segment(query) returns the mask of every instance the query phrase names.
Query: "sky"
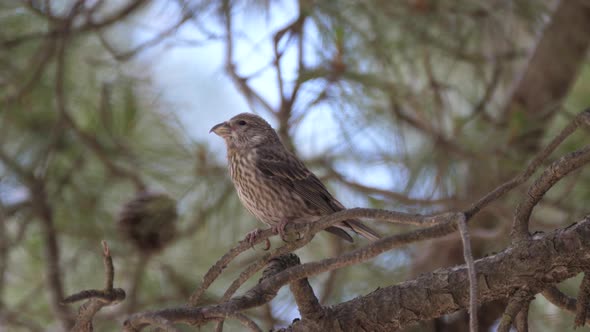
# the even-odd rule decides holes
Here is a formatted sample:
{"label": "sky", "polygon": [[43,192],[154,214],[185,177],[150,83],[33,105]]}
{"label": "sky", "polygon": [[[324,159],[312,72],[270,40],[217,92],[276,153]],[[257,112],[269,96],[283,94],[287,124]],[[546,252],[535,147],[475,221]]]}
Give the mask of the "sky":
{"label": "sky", "polygon": [[[251,111],[245,100],[236,88],[224,70],[225,57],[223,40],[204,41],[201,46],[177,46],[168,48],[158,47],[143,55],[141,60],[150,62],[154,87],[155,90],[160,91],[162,100],[171,106],[187,126],[191,135],[197,139],[210,141],[209,129],[215,124],[225,120],[238,113]],[[235,49],[235,58],[241,74],[256,72],[266,66],[272,50],[267,42],[269,33],[295,16],[295,10],[283,10],[278,9],[266,19],[262,14],[249,13],[250,18],[239,16],[235,23],[236,35],[242,35],[242,39],[237,39],[237,45]],[[164,27],[174,24],[178,11],[166,1],[159,1],[159,5],[155,5],[146,16],[151,26],[155,24]],[[258,89],[263,96],[276,105],[277,99],[275,94],[276,84],[270,72],[264,72],[251,82],[254,87]],[[174,39],[187,40],[203,40],[207,37],[192,23],[187,21],[178,32]],[[152,38],[157,30],[147,29],[137,29],[134,37],[139,42]],[[205,20],[211,22],[206,28],[217,34],[222,35],[223,31],[218,29],[219,23],[212,13],[207,13]],[[294,64],[286,63],[286,68],[294,68]],[[256,45],[255,49],[250,48],[251,42]],[[164,11],[169,15],[160,15]]]}
{"label": "sky", "polygon": [[[224,71],[225,52],[223,40],[210,40],[202,31],[204,27],[199,27],[189,21],[163,43],[142,53],[135,61],[145,64],[145,68],[150,71],[153,87],[166,111],[172,111],[178,116],[191,137],[200,141],[205,141],[214,149],[224,149],[222,140],[208,133],[213,125],[226,120],[239,113],[253,111]],[[240,75],[248,76],[253,73],[258,74],[248,82],[274,106],[279,102],[275,73],[269,62],[272,57],[272,34],[296,18],[297,10],[295,2],[274,2],[269,16],[260,7],[236,8],[242,15],[236,15],[233,24],[236,43],[234,58]],[[329,105],[320,105],[307,115],[297,129],[294,137],[298,152],[305,157],[319,156],[331,147],[343,146],[337,128],[338,124]],[[131,23],[134,28],[133,38],[138,44],[150,39],[177,22],[180,12],[175,2],[159,0],[140,19]],[[385,189],[392,189],[393,185],[404,186],[398,174],[402,171],[373,165],[369,176],[357,177],[359,171],[345,166],[343,171],[356,180]],[[223,36],[220,23],[214,13],[195,10],[208,33]],[[285,53],[282,59],[282,66],[286,80],[296,77],[296,60],[294,51]],[[369,131],[366,135],[356,135],[355,144],[368,146],[376,143]],[[308,23],[306,34],[313,44],[320,45],[321,41],[316,31]],[[308,46],[305,58],[308,65],[317,61],[317,57]],[[361,205],[365,200],[356,200],[352,195],[342,198],[345,203]],[[261,115],[275,126],[272,116],[262,113]],[[317,139],[318,133],[322,134],[322,140]]]}

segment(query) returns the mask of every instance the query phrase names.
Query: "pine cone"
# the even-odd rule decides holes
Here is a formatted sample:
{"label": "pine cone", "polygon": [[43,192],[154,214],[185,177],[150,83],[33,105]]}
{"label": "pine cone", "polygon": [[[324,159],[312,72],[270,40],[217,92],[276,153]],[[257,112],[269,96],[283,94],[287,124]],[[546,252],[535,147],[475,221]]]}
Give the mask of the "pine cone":
{"label": "pine cone", "polygon": [[176,202],[166,194],[147,192],[141,192],[134,198],[125,204],[120,213],[118,220],[118,225],[119,229],[126,238],[130,240],[137,249],[144,253],[153,253],[162,250],[174,237],[176,233],[176,221],[178,217],[176,209]]}

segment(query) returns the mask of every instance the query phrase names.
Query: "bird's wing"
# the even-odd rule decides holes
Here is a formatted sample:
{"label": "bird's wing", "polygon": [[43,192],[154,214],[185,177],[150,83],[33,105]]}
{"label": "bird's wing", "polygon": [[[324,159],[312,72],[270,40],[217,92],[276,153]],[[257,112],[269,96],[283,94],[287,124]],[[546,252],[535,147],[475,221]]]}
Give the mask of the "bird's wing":
{"label": "bird's wing", "polygon": [[345,209],[328,191],[321,181],[300,161],[292,154],[286,150],[268,149],[262,149],[257,155],[256,167],[266,176],[270,179],[276,181],[278,185],[284,185],[298,194],[309,204],[314,206],[324,213],[328,214]]}
{"label": "bird's wing", "polygon": [[[278,185],[286,186],[290,190],[292,190],[305,200],[306,203],[315,207],[324,214],[330,214],[337,211],[343,210],[344,206],[331,195],[323,184],[312,172],[307,169],[305,165],[292,154],[284,149],[267,149],[259,150],[257,155],[256,166],[262,173]],[[352,238],[343,229],[350,229],[370,240],[375,240],[380,238],[379,234],[356,219],[351,219],[327,228],[326,231],[330,232],[352,243]]]}

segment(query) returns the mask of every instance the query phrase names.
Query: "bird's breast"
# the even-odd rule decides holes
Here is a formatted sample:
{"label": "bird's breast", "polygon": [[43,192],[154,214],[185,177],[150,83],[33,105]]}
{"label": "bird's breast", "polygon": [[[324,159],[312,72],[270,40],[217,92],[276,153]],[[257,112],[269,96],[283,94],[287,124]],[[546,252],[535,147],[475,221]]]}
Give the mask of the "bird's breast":
{"label": "bird's breast", "polygon": [[271,225],[285,219],[292,219],[299,216],[303,211],[299,208],[302,202],[299,202],[300,198],[292,193],[292,191],[262,173],[256,166],[256,157],[255,152],[250,154],[234,155],[229,158],[229,168],[230,174],[238,195],[243,205],[256,217],[261,221]]}
{"label": "bird's breast", "polygon": [[260,217],[263,207],[261,202],[263,186],[257,173],[254,157],[252,154],[236,154],[229,157],[229,172],[239,197],[243,205],[253,214],[260,219],[265,219]]}

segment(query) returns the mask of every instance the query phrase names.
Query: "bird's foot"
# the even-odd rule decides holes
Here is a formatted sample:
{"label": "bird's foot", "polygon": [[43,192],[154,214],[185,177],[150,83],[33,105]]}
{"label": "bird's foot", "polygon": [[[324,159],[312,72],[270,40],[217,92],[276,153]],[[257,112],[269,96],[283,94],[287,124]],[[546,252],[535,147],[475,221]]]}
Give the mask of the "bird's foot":
{"label": "bird's foot", "polygon": [[[262,231],[262,230],[257,228],[257,229],[247,233],[245,239],[247,241],[251,248],[254,248],[254,244],[255,244],[258,237]],[[265,246],[264,250],[269,250],[270,248],[270,240],[267,238],[265,242]]]}
{"label": "bird's foot", "polygon": [[276,224],[271,227],[273,233],[275,234],[279,234],[281,238],[284,242],[288,242],[285,239],[285,234],[286,236],[285,229],[288,222],[287,220],[281,220],[280,222]]}

